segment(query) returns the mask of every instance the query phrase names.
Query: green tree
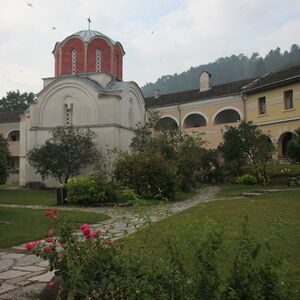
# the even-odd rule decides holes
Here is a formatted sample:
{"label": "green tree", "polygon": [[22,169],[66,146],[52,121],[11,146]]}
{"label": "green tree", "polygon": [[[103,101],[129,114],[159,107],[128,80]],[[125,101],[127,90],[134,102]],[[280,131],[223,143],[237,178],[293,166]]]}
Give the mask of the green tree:
{"label": "green tree", "polygon": [[0,184],[5,184],[6,180],[7,180],[9,168],[9,160],[10,158],[8,146],[8,142],[6,138],[5,139],[2,133],[0,133]]}
{"label": "green tree", "polygon": [[95,162],[99,158],[99,153],[96,148],[93,138],[95,137],[95,133],[89,129],[85,130],[66,127],[57,127],[52,130],[52,137],[45,142],[45,144],[36,146],[28,152],[27,157],[31,165],[42,177],[44,179],[48,177],[54,177],[61,183],[66,183],[70,177],[78,175],[81,169]]}
{"label": "green tree", "polygon": [[237,128],[233,129],[229,126],[228,130],[230,134],[225,133],[223,137],[224,141],[220,148],[223,149],[225,160],[225,162],[227,158],[227,163],[233,163],[237,167],[241,168],[241,163],[246,162],[250,163],[253,167],[255,171],[255,175],[258,182],[265,183],[269,180],[268,179],[266,168],[268,163],[272,158],[275,151],[275,148],[269,137],[258,128],[251,122],[247,122],[243,121]]}
{"label": "green tree", "polygon": [[151,156],[158,153],[171,165],[175,168],[177,177],[179,178],[179,186],[182,191],[189,191],[194,186],[199,178],[199,176],[205,167],[207,172],[209,167],[213,167],[206,161],[212,156],[205,155],[207,150],[203,149],[204,142],[200,134],[196,134],[192,135],[184,134],[177,129],[169,130],[154,130],[157,126],[159,119],[159,115],[151,113],[145,125],[139,127],[135,132],[135,136],[132,141],[131,146],[133,152]]}
{"label": "green tree", "polygon": [[300,162],[300,127],[294,131],[293,134],[292,139],[288,142],[287,149],[287,153],[290,158],[294,161],[296,162]]}
{"label": "green tree", "polygon": [[35,99],[35,94],[31,92],[29,93],[25,92],[21,94],[19,90],[15,91],[17,92],[13,91],[7,92],[6,96],[1,98],[0,101],[0,111],[25,111],[31,103],[34,103],[36,98]]}

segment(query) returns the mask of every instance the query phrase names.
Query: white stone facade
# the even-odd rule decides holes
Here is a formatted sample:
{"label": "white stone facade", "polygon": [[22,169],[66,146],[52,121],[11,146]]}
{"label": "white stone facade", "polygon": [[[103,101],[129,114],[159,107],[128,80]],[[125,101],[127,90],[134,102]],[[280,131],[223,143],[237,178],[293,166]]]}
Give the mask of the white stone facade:
{"label": "white stone facade", "polygon": [[114,147],[125,150],[129,147],[133,134],[133,130],[137,123],[143,123],[145,119],[144,99],[141,91],[138,85],[133,82],[124,82],[117,79],[111,75],[106,73],[81,73],[76,75],[66,75],[54,78],[50,78],[44,79],[44,88],[37,96],[37,103],[30,105],[29,109],[22,117],[20,127],[21,134],[20,147],[20,185],[24,186],[28,183],[37,181],[42,182],[48,187],[54,187],[58,185],[57,181],[53,179],[42,180],[39,174],[36,174],[29,164],[26,158],[26,153],[35,146],[43,144],[51,135],[49,131],[57,126],[72,126],[76,128],[89,128],[96,132],[95,142],[99,149],[103,150],[108,146],[112,148]]}

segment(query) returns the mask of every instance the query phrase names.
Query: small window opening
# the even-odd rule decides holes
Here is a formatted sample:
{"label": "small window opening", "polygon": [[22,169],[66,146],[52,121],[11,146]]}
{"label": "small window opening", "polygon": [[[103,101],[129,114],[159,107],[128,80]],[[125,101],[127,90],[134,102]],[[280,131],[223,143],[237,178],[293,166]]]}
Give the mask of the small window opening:
{"label": "small window opening", "polygon": [[96,72],[101,72],[101,51],[98,47],[96,50]]}
{"label": "small window opening", "polygon": [[289,90],[284,92],[284,108],[285,110],[292,109],[293,107],[293,90]]}
{"label": "small window opening", "polygon": [[75,74],[76,72],[76,59],[77,53],[76,49],[72,49],[71,62],[72,74]]}
{"label": "small window opening", "polygon": [[267,114],[266,113],[266,97],[260,97],[258,100],[258,105],[259,115]]}

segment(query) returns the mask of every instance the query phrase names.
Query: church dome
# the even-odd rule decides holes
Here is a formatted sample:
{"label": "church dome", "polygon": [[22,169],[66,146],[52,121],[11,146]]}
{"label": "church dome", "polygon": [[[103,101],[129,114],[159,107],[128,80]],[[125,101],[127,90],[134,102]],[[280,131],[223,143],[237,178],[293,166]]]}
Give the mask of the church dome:
{"label": "church dome", "polygon": [[87,44],[92,38],[96,37],[100,37],[104,38],[108,40],[114,45],[117,43],[110,38],[103,34],[98,31],[92,30],[82,30],[70,35],[73,36],[80,36]]}
{"label": "church dome", "polygon": [[123,69],[122,71],[123,63],[123,57],[125,53],[122,45],[96,30],[81,30],[67,37],[61,42],[57,42],[54,48],[53,52],[55,59],[55,76],[88,72],[106,72],[122,80]]}

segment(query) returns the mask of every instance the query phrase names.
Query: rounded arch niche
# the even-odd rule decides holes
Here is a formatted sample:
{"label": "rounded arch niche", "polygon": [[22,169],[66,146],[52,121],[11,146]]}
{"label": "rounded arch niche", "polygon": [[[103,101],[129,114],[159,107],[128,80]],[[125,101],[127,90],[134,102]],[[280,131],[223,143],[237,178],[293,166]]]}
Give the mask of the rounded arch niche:
{"label": "rounded arch niche", "polygon": [[184,129],[191,128],[203,127],[207,125],[207,120],[206,116],[198,112],[193,112],[187,115],[186,115],[182,123],[183,123],[183,127]]}
{"label": "rounded arch niche", "polygon": [[236,123],[241,121],[241,115],[239,111],[235,108],[225,108],[216,113],[213,119],[213,123],[214,125],[218,125],[232,123]]}
{"label": "rounded arch niche", "polygon": [[155,130],[161,131],[166,130],[173,130],[178,129],[178,122],[174,117],[170,116],[163,116],[158,122],[155,128]]}
{"label": "rounded arch niche", "polygon": [[285,132],[279,137],[278,142],[278,149],[279,155],[283,157],[287,157],[287,147],[288,143],[292,138],[292,132]]}

